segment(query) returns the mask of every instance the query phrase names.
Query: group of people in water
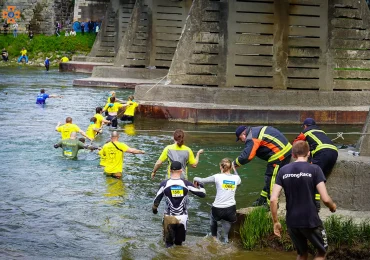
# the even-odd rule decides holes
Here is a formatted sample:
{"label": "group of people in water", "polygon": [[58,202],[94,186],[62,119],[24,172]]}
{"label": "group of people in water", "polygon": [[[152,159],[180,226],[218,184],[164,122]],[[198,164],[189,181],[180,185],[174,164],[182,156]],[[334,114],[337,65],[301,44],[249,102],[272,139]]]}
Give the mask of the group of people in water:
{"label": "group of people in water", "polygon": [[[165,204],[163,224],[164,239],[167,247],[175,245],[181,245],[185,240],[188,221],[188,198],[189,192],[200,197],[206,197],[206,192],[203,186],[207,183],[214,183],[216,187],[216,197],[211,209],[210,220],[210,228],[212,237],[217,240],[218,223],[222,221],[223,241],[227,243],[231,226],[236,220],[236,206],[235,195],[237,187],[241,184],[241,179],[236,169],[248,163],[256,156],[267,162],[265,173],[265,184],[258,199],[252,204],[256,206],[267,206],[271,211],[274,224],[274,233],[279,237],[281,228],[277,215],[278,201],[281,190],[284,189],[286,200],[286,216],[288,231],[297,250],[299,259],[307,259],[308,253],[307,240],[317,249],[316,259],[324,259],[327,248],[326,234],[318,214],[320,207],[320,198],[333,213],[336,209],[336,205],[327,193],[325,183],[336,162],[338,155],[337,149],[325,132],[320,129],[313,118],[306,118],[302,125],[302,131],[292,143],[277,129],[271,126],[238,126],[235,132],[236,140],[244,143],[245,147],[238,157],[233,160],[226,158],[222,159],[219,165],[219,173],[205,178],[194,177],[193,182],[188,180],[188,165],[195,168],[199,164],[200,156],[205,151],[201,149],[194,155],[192,150],[184,144],[185,134],[180,128],[175,130],[173,136],[174,143],[166,146],[153,167],[151,178],[154,179],[158,170],[166,161],[168,174],[165,180],[161,182],[152,206],[152,213],[157,214],[160,201],[165,197]],[[90,125],[85,133],[76,125],[72,123],[72,118],[67,117],[65,124],[58,123],[55,130],[61,133],[63,139],[55,147],[63,147],[63,156],[70,158],[76,158],[79,149],[99,150],[100,164],[104,169],[104,173],[109,177],[122,178],[124,153],[145,154],[142,150],[130,147],[126,144],[119,141],[119,135],[118,131],[112,131],[110,140],[101,147],[84,144],[84,138],[77,140],[77,133],[92,141],[100,134],[104,125],[108,125],[115,130],[118,124],[117,119],[133,122],[135,111],[138,105],[133,96],[129,97],[126,103],[116,98],[115,92],[111,92],[105,107],[96,107],[96,113],[90,120]],[[58,97],[54,95],[47,95],[42,89],[35,103],[44,104],[47,97]],[[120,112],[125,109],[124,115]]]}

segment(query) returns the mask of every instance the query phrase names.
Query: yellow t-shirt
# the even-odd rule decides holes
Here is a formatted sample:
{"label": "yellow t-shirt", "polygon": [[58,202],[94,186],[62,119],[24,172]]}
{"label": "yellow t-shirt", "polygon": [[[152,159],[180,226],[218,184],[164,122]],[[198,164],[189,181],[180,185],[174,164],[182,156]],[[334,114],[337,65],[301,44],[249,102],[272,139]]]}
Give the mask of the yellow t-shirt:
{"label": "yellow t-shirt", "polygon": [[138,103],[134,101],[128,101],[127,104],[126,109],[124,113],[124,115],[130,116],[134,116],[135,112],[135,110],[138,106]]}
{"label": "yellow t-shirt", "polygon": [[97,132],[93,130],[98,128],[100,127],[97,127],[97,124],[90,124],[86,132],[86,134],[89,138],[94,139],[97,133]]}
{"label": "yellow t-shirt", "polygon": [[[114,173],[122,173],[124,158],[124,152],[131,148],[130,147],[123,143],[119,142],[114,142],[114,145],[112,142],[108,142],[110,143],[105,144],[101,150],[99,152],[100,156],[106,156],[104,164],[105,168],[104,170],[107,175],[111,175]],[[117,147],[114,146],[116,145]]]}
{"label": "yellow t-shirt", "polygon": [[179,161],[182,165],[183,175],[184,173],[186,180],[187,178],[187,164],[191,164],[191,165],[196,163],[196,160],[192,151],[189,147],[183,145],[180,147],[176,144],[171,144],[173,145],[168,145],[163,151],[159,159],[163,162],[167,160],[168,162],[168,177],[170,177],[170,166],[172,161]]}
{"label": "yellow t-shirt", "polygon": [[95,113],[94,117],[97,119],[96,124],[97,128],[101,128],[102,126],[102,122],[104,118],[102,115],[97,113],[96,115]]}
{"label": "yellow t-shirt", "polygon": [[119,103],[115,102],[114,104],[113,102],[113,107],[109,107],[109,104],[111,104],[111,103],[107,103],[104,108],[103,110],[108,112],[109,113],[117,113],[118,111],[123,105]]}
{"label": "yellow t-shirt", "polygon": [[69,62],[69,59],[66,57],[62,57],[61,62]]}
{"label": "yellow t-shirt", "polygon": [[63,125],[58,127],[57,130],[59,132],[61,132],[62,140],[71,138],[70,137],[70,134],[73,132],[79,132],[80,130],[80,129],[77,125],[69,123],[67,123]]}
{"label": "yellow t-shirt", "polygon": [[25,56],[27,54],[27,50],[21,50],[20,52],[22,56]]}

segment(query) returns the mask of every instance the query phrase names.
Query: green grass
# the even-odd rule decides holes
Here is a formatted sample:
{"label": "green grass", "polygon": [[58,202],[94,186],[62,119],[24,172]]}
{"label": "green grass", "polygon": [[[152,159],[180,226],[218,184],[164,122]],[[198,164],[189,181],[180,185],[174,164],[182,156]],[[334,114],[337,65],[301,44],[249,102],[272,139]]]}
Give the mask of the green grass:
{"label": "green grass", "polygon": [[45,54],[45,58],[47,53],[48,55],[56,53],[60,53],[70,58],[76,53],[83,53],[87,54],[91,49],[94,43],[95,39],[95,34],[86,34],[83,36],[79,34],[74,37],[64,37],[62,32],[60,37],[53,36],[39,35],[35,35],[32,41],[29,40],[28,35],[24,34],[19,34],[17,38],[14,38],[11,32],[6,36],[0,34],[0,48],[6,48],[9,54],[10,58],[18,57],[20,55],[20,51],[24,46],[28,52],[28,56],[30,59],[39,58],[37,54],[41,52]]}
{"label": "green grass", "polygon": [[[282,228],[281,238],[277,238],[273,233],[273,225],[271,216],[265,207],[258,207],[251,211],[246,217],[240,228],[240,234],[243,247],[248,250],[265,247],[277,247],[287,251],[294,250],[294,246],[287,232],[286,220],[281,218],[280,221]],[[363,248],[369,251],[370,247],[370,219],[359,224],[354,223],[353,218],[346,218],[336,215],[332,215],[323,222],[324,226],[326,230],[330,251],[343,248]]]}

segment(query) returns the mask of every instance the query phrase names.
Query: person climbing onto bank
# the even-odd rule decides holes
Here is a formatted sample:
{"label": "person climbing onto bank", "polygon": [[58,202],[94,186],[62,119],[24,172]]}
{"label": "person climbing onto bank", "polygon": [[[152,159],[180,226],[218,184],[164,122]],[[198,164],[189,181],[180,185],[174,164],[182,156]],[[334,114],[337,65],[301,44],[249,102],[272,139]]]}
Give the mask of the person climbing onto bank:
{"label": "person climbing onto bank", "polygon": [[[326,133],[319,128],[313,118],[306,118],[302,124],[303,130],[296,138],[293,143],[300,141],[305,141],[309,144],[311,156],[312,156],[311,163],[318,165],[322,170],[326,178],[328,177],[332,170],[337,160],[338,156],[338,150]],[[319,211],[321,207],[320,202],[320,196],[317,192],[315,196],[317,209]]]}
{"label": "person climbing onto bank", "polygon": [[151,178],[154,179],[157,171],[161,166],[163,162],[168,161],[168,174],[167,178],[170,178],[170,168],[173,161],[178,161],[181,163],[183,171],[181,177],[187,179],[188,177],[187,173],[188,169],[187,165],[190,164],[194,168],[196,168],[199,162],[199,156],[205,151],[201,148],[197,153],[195,158],[193,152],[188,146],[184,145],[184,139],[185,135],[182,129],[176,129],[173,135],[174,144],[166,146],[159,158],[155,164],[153,170],[151,174]]}
{"label": "person climbing onto bank", "polygon": [[138,103],[134,100],[134,96],[132,95],[130,96],[129,97],[127,103],[124,105],[123,105],[126,109],[123,116],[121,118],[122,121],[129,121],[133,123],[134,122],[134,118],[135,112],[138,106]]}
{"label": "person climbing onto bank", "polygon": [[67,158],[72,159],[77,159],[78,152],[81,148],[82,149],[96,150],[101,148],[94,146],[90,145],[86,145],[78,139],[77,138],[77,133],[73,131],[70,135],[70,138],[62,140],[56,144],[55,143],[54,148],[62,148],[62,155]]}
{"label": "person climbing onto bank", "polygon": [[62,96],[58,95],[46,94],[44,89],[41,89],[39,94],[38,95],[36,99],[36,104],[44,104],[46,103],[46,99],[49,98],[62,98]]}
{"label": "person climbing onto bank", "polygon": [[265,185],[260,195],[260,198],[253,203],[254,206],[266,205],[269,201],[272,188],[275,182],[275,178],[280,168],[290,162],[291,158],[291,150],[292,146],[281,132],[275,128],[270,126],[262,126],[250,127],[242,125],[236,129],[236,141],[241,141],[245,143],[245,147],[242,153],[234,160],[233,164],[236,168],[247,163],[248,163],[256,156],[268,162],[265,173]]}
{"label": "person climbing onto bank", "polygon": [[118,123],[117,116],[119,111],[123,106],[123,105],[117,102],[115,97],[111,97],[110,99],[110,103],[107,103],[103,109],[103,112],[106,111],[108,112],[108,116],[107,116],[106,120],[111,121],[111,127],[113,128],[117,128]]}
{"label": "person climbing onto bank", "polygon": [[182,163],[178,161],[173,161],[170,167],[171,174],[169,179],[162,181],[155,197],[152,208],[153,215],[158,213],[158,207],[163,197],[165,197],[165,205],[163,223],[163,228],[164,240],[166,244],[166,247],[171,247],[175,244],[181,246],[186,238],[186,234],[188,218],[188,208],[189,201],[188,197],[189,191],[195,195],[202,198],[206,197],[206,190],[202,187],[197,188],[190,182],[181,178],[183,171]]}
{"label": "person climbing onto bank", "polygon": [[86,135],[91,139],[89,140],[94,140],[97,134],[101,133],[102,131],[102,129],[97,126],[97,119],[94,117],[93,116],[90,120],[90,124],[86,132]]}
{"label": "person climbing onto bank", "polygon": [[293,144],[292,153],[296,161],[282,167],[278,174],[272,191],[270,209],[272,216],[274,227],[274,234],[281,238],[281,225],[278,219],[278,200],[281,190],[284,189],[286,200],[286,223],[288,232],[297,251],[297,259],[308,259],[308,250],[307,241],[308,239],[317,251],[317,254],[314,259],[324,259],[328,248],[326,232],[316,209],[314,195],[317,189],[324,203],[332,212],[336,212],[336,205],[332,200],[328,194],[325,184],[326,179],[321,169],[318,165],[311,164],[307,162],[310,153],[308,144],[303,141],[298,141]]}
{"label": "person climbing onto bank", "polygon": [[8,55],[8,53],[4,47],[2,50],[2,55],[1,53],[3,61],[6,62],[9,60]]}
{"label": "person climbing onto bank", "polygon": [[70,134],[73,132],[77,132],[81,134],[83,136],[91,141],[93,140],[89,138],[84,131],[80,130],[80,129],[77,125],[72,123],[72,119],[71,117],[67,117],[65,121],[66,123],[63,125],[61,125],[61,121],[60,123],[59,121],[55,129],[56,131],[61,133],[62,140],[70,138]]}
{"label": "person climbing onto bank", "polygon": [[127,145],[125,143],[119,142],[119,135],[117,131],[113,131],[111,134],[111,141],[105,144],[99,152],[99,156],[105,157],[104,164],[104,173],[108,176],[116,178],[122,178],[123,165],[124,159],[124,153],[141,154],[145,154],[145,152],[139,149],[131,148]]}
{"label": "person climbing onto bank", "polygon": [[[211,212],[210,221],[211,225],[210,227],[212,236],[216,241],[217,237],[217,231],[218,221],[222,221],[223,233],[225,243],[228,243],[228,237],[232,222],[233,223],[237,221],[236,212],[236,207],[235,194],[237,186],[241,184],[241,180],[237,173],[235,167],[232,167],[232,161],[228,158],[223,158],[220,163],[219,166],[221,173],[216,174],[206,178],[202,178],[196,177],[193,179],[195,188],[200,184],[211,183],[215,183],[216,189],[216,195],[215,200],[212,205]],[[231,169],[233,168],[235,174],[231,174]]]}
{"label": "person climbing onto bank", "polygon": [[116,93],[115,91],[110,91],[107,99],[107,104],[110,103],[110,99],[111,97],[115,97],[115,102],[120,103],[126,103],[122,100],[117,98]]}
{"label": "person climbing onto bank", "polygon": [[20,50],[21,55],[18,59],[18,63],[19,63],[24,59],[27,64],[28,62],[27,51],[24,46],[21,51]]}

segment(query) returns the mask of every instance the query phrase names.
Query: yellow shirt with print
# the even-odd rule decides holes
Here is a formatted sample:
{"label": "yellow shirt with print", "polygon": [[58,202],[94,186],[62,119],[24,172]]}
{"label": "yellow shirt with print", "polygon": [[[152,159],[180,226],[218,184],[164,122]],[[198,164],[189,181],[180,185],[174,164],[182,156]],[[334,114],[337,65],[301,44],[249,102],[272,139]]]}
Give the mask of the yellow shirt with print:
{"label": "yellow shirt with print", "polygon": [[73,132],[79,132],[80,130],[80,129],[77,125],[69,123],[67,123],[63,125],[58,127],[57,130],[59,132],[61,132],[62,140],[71,138],[70,137],[70,134]]}
{"label": "yellow shirt with print", "polygon": [[105,168],[104,171],[107,175],[111,175],[115,173],[122,173],[124,158],[124,152],[131,148],[130,147],[123,143],[119,142],[114,142],[114,145],[112,142],[108,142],[110,143],[105,144],[101,150],[100,149],[99,153],[101,156],[105,156],[105,160],[104,164]]}
{"label": "yellow shirt with print", "polygon": [[134,116],[136,108],[138,107],[138,103],[134,101],[128,101],[127,104],[126,111],[125,109],[124,115],[130,116]]}
{"label": "yellow shirt with print", "polygon": [[25,56],[27,54],[27,50],[21,50],[20,52],[22,56]]}
{"label": "yellow shirt with print", "polygon": [[192,151],[189,147],[183,145],[180,147],[176,144],[171,144],[173,145],[168,145],[163,151],[159,158],[162,162],[166,161],[167,159],[168,163],[168,179],[170,176],[170,170],[171,162],[174,161],[178,161],[182,164],[183,168],[183,173],[186,179],[187,179],[187,170],[188,172],[187,164],[191,164],[191,165],[196,163],[196,160]]}
{"label": "yellow shirt with print", "polygon": [[90,124],[86,132],[86,135],[91,139],[95,139],[95,137],[97,133],[98,132],[94,131],[94,129],[98,129],[99,127],[98,128],[97,124]]}
{"label": "yellow shirt with print", "polygon": [[101,114],[98,113],[93,116],[98,120],[96,122],[97,128],[101,128],[102,127],[102,123],[104,118]]}
{"label": "yellow shirt with print", "polygon": [[123,108],[123,105],[119,103],[115,102],[112,107],[108,107],[110,106],[108,105],[112,103],[107,103],[104,108],[103,110],[108,112],[109,113],[117,113],[122,106]]}

